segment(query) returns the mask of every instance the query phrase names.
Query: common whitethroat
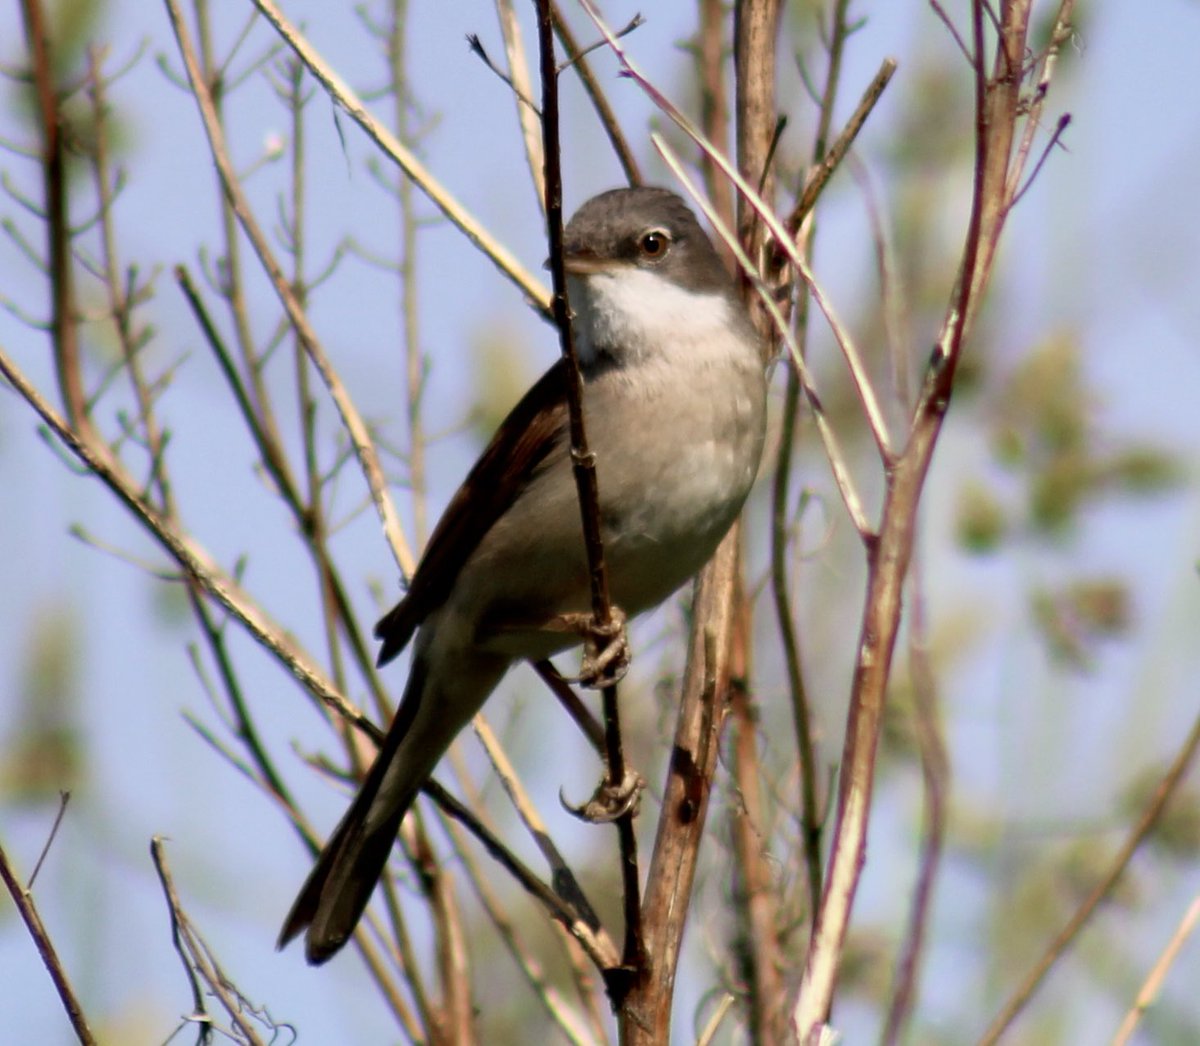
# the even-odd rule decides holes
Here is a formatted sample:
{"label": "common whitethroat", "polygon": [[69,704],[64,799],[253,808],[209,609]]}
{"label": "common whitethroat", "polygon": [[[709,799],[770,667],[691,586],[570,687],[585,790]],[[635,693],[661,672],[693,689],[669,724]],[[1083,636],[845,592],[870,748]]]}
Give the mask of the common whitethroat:
{"label": "common whitethroat", "polygon": [[[563,248],[574,337],[582,374],[585,427],[596,461],[601,531],[612,601],[630,617],[661,603],[706,563],[742,508],[757,471],[764,439],[766,385],[761,347],[730,276],[710,240],[680,196],[661,188],[633,188],[608,191],[586,202],[565,227]],[[280,948],[305,929],[307,961],[319,965],[338,951],[352,934],[383,872],[403,817],[446,749],[516,661],[544,659],[581,641],[562,621],[587,615],[591,607],[589,573],[570,452],[565,362],[553,365],[511,411],[448,505],[432,535],[404,598],[376,625],[380,666],[396,657],[416,635],[410,671],[402,702],[357,795],[326,844],[281,928]]]}

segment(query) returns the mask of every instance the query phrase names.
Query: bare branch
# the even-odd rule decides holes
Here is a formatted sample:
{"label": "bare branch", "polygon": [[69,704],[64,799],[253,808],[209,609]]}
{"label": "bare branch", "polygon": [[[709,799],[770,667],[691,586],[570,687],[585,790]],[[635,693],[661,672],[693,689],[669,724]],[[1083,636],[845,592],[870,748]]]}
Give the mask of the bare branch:
{"label": "bare branch", "polygon": [[29,888],[22,887],[18,877],[9,861],[1,843],[0,846],[0,875],[53,982],[75,1034],[84,1046],[95,1046],[97,1041],[89,1026],[79,1001],[70,983],[65,969],[39,916]]}
{"label": "bare branch", "polygon": [[176,0],[165,0],[193,94],[199,108],[213,157],[239,222],[250,240],[286,311],[291,322],[336,406],[352,442],[391,550],[399,568],[406,577],[411,575],[415,562],[388,492],[373,440],[368,429],[328,358],[248,205],[229,159],[222,128],[214,107],[212,94],[201,72],[191,37]]}
{"label": "bare branch", "polygon": [[1182,745],[1126,839],[1103,874],[1081,904],[1013,992],[979,1040],[979,1046],[991,1046],[998,1041],[1039,988],[1048,972],[1065,953],[1105,898],[1109,896],[1133,858],[1158,822],[1184,776],[1193,763],[1200,748],[1200,716],[1194,722]]}
{"label": "bare branch", "polygon": [[1140,990],[1133,1006],[1124,1018],[1112,1042],[1112,1046],[1126,1046],[1145,1012],[1154,1002],[1170,969],[1187,939],[1200,922],[1200,894],[1192,901],[1163,952],[1152,968]]}
{"label": "bare branch", "polygon": [[[625,642],[623,620],[615,613],[611,602],[601,529],[595,457],[588,444],[582,407],[583,383],[573,335],[563,256],[563,230],[557,78],[553,26],[549,0],[537,0],[537,18],[543,109],[542,124],[548,235],[553,289],[553,310],[566,367],[571,453],[589,569],[594,639],[598,647],[611,642]],[[624,966],[638,968],[642,962],[640,887],[632,805],[617,815],[625,919]],[[617,685],[613,679],[601,680],[607,769],[604,787],[615,794],[625,789],[627,774],[621,737]]]}
{"label": "bare branch", "polygon": [[304,36],[284,16],[273,0],[253,0],[255,5],[331,96],[381,149],[414,181],[446,217],[468,237],[525,296],[532,305],[549,318],[550,312],[550,296],[540,282],[519,263],[514,256],[487,232],[402,143],[370,114],[357,94],[324,62]]}

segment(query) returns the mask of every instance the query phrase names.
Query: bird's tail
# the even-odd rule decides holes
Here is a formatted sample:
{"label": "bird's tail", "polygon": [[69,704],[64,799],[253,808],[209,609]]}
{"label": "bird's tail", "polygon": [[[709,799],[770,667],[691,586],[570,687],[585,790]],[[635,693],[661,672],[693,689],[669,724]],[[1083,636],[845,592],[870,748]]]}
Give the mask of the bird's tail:
{"label": "bird's tail", "polygon": [[453,669],[433,668],[420,650],[414,659],[403,699],[381,747],[352,804],[322,850],[283,925],[276,947],[282,948],[306,928],[306,957],[311,964],[321,964],[333,956],[352,935],[384,870],[404,816],[443,753],[500,680],[508,664],[507,658],[473,654],[443,658]]}
{"label": "bird's tail", "polygon": [[[276,946],[281,949],[306,928],[306,957],[314,965],[327,961],[344,945],[356,927],[385,868],[402,820],[433,765],[423,760],[416,766],[400,752],[422,702],[426,670],[420,659],[415,659],[403,700],[378,753],[349,809],[326,843],[283,924]],[[433,763],[442,753],[435,752]]]}

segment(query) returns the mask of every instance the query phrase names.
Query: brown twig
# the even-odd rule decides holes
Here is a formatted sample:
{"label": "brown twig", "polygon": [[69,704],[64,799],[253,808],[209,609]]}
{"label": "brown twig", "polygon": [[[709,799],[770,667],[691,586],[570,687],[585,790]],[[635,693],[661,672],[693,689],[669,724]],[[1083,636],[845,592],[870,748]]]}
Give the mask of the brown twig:
{"label": "brown twig", "polygon": [[[537,17],[543,112],[542,124],[548,233],[553,290],[553,311],[567,368],[567,397],[570,419],[570,445],[589,568],[593,620],[599,632],[611,635],[616,623],[611,602],[600,526],[599,497],[594,455],[587,442],[582,405],[582,377],[573,337],[562,250],[563,227],[557,79],[558,71],[554,53],[553,21],[549,0],[537,0]],[[632,808],[617,817],[625,918],[624,965],[637,969],[642,960],[640,888]],[[618,697],[616,683],[608,683],[602,690],[608,787],[620,789],[627,778],[620,728]]]}
{"label": "brown twig", "polygon": [[627,183],[632,186],[644,184],[637,160],[601,87],[570,27],[557,4],[551,3],[555,32],[568,56],[566,64],[576,72],[593,106],[623,170]]}
{"label": "brown twig", "polygon": [[458,862],[464,869],[470,884],[502,942],[536,997],[563,1036],[575,1046],[597,1046],[605,1040],[595,1031],[589,1031],[585,1024],[587,1018],[574,1010],[548,977],[527,943],[522,939],[518,927],[505,910],[488,877],[479,866],[471,850],[467,847],[462,829],[448,818],[442,817],[443,825],[449,836]]}
{"label": "brown twig", "polygon": [[[861,97],[859,103],[834,143],[825,152],[825,139],[828,134],[828,127],[817,135],[817,145],[814,149],[814,163],[806,176],[803,189],[786,222],[787,228],[795,237],[805,218],[812,210],[825,187],[846,156],[874,107],[887,87],[897,68],[896,60],[887,57]],[[833,41],[845,38],[845,5],[840,3],[835,13],[836,24],[843,26],[841,34],[834,34]],[[840,58],[835,62],[834,55],[840,52],[841,44],[836,49],[832,46],[828,76],[840,75]],[[827,92],[822,101],[820,121],[825,122],[825,112],[832,114],[832,99]]]}
{"label": "brown twig", "polygon": [[551,662],[546,659],[532,664],[533,668],[568,713],[597,753],[603,757],[605,740],[604,728]]}
{"label": "brown twig", "polygon": [[917,876],[904,939],[897,961],[893,987],[881,1041],[887,1046],[902,1042],[916,994],[920,966],[932,903],[933,889],[940,866],[947,825],[947,787],[950,770],[941,724],[937,686],[929,653],[924,594],[920,568],[914,557],[910,587],[910,610],[908,658],[913,691],[913,715],[924,786],[920,854]]}
{"label": "brown twig", "polygon": [[369,722],[295,645],[281,628],[268,617],[234,580],[212,561],[205,550],[153,506],[140,497],[137,486],[121,465],[83,440],[45,399],[10,357],[0,349],[0,372],[39,415],[62,443],[146,528],[169,556],[213,598],[220,603],[307,689],[340,715],[361,729],[373,728]]}
{"label": "brown twig", "polygon": [[177,0],[165,0],[171,23],[187,72],[190,86],[200,112],[213,157],[240,225],[253,247],[310,359],[320,375],[336,407],[352,443],[385,534],[397,564],[405,576],[411,576],[415,561],[389,495],[372,437],[326,354],[275,257],[246,200],[228,154],[223,130],[214,107],[212,92],[201,72],[196,52]]}
{"label": "brown twig", "polygon": [[1133,1006],[1127,1013],[1113,1038],[1112,1046],[1126,1046],[1145,1012],[1154,1002],[1170,969],[1187,939],[1200,923],[1200,894],[1192,901],[1164,950],[1155,963],[1138,993]]}
{"label": "brown twig", "polygon": [[1097,883],[1010,996],[979,1040],[979,1046],[991,1046],[998,1041],[1029,1001],[1053,966],[1066,952],[1103,900],[1110,895],[1133,858],[1160,819],[1169,801],[1200,750],[1200,716],[1194,722],[1182,745],[1126,839]]}
{"label": "brown twig", "polygon": [[41,920],[34,903],[30,889],[22,886],[0,843],[0,875],[50,976],[79,1042],[87,1046],[95,1046],[96,1040],[89,1026],[80,1003],[70,983],[65,969]]}
{"label": "brown twig", "polygon": [[739,559],[740,525],[736,523],[696,582],[693,606],[693,625],[674,736],[643,903],[644,948],[649,961],[639,972],[619,1013],[623,1046],[654,1046],[668,1041],[676,971],[690,903],[729,698],[730,639],[733,628],[733,594]]}
{"label": "brown twig", "polygon": [[93,427],[83,383],[79,348],[71,251],[65,143],[63,137],[65,122],[59,107],[58,93],[53,77],[52,44],[40,0],[22,0],[22,12],[36,98],[38,120],[42,143],[43,211],[47,234],[47,265],[52,299],[51,329],[55,364],[62,404],[73,427],[98,448],[103,445]]}
{"label": "brown twig", "polygon": [[546,825],[521,782],[515,770],[487,721],[480,713],[472,719],[472,726],[518,816],[546,861],[551,873],[550,878],[556,893],[571,903],[593,921],[597,921],[594,911],[576,877],[552,839]]}
{"label": "brown twig", "polygon": [[513,0],[494,0],[504,42],[509,81],[517,101],[517,114],[534,191],[540,209],[545,216],[546,206],[542,133],[538,111],[527,101],[532,95],[532,87],[527,59]]}
{"label": "brown twig", "polygon": [[[700,0],[697,52],[697,60],[700,97],[700,125],[707,139],[724,151],[729,145],[729,109],[726,95],[727,83],[725,74],[726,48],[724,25],[727,15],[726,4],[721,0]],[[700,161],[706,193],[724,222],[731,228],[735,223],[733,188],[709,155],[701,150]],[[733,259],[729,251],[724,249],[726,261],[732,268]]]}
{"label": "brown twig", "polygon": [[472,981],[467,946],[453,878],[437,859],[424,828],[415,833],[416,843],[412,857],[423,895],[431,916],[436,946],[436,965],[441,986],[441,1004],[436,1015],[437,1038],[442,1041],[470,1046],[477,1041],[471,994]]}
{"label": "brown twig", "polygon": [[26,891],[32,891],[41,868],[51,849],[60,827],[70,800],[71,793],[67,791],[61,791],[59,805],[53,822],[42,849],[35,863],[26,885]]}
{"label": "brown twig", "polygon": [[580,912],[577,907],[560,897],[519,860],[478,817],[435,781],[429,779],[422,788],[445,812],[467,827],[492,857],[506,869],[528,893],[541,903],[551,917],[557,920],[580,944],[598,969],[606,973],[620,968],[621,961],[613,942],[600,925]]}
{"label": "brown twig", "polygon": [[[790,487],[800,399],[800,372],[794,367],[788,373],[780,444],[772,492],[771,569],[772,591],[792,703],[801,781],[801,828],[809,894],[810,918],[815,919],[822,891],[823,876],[821,844],[823,828],[811,710],[793,614],[787,558],[791,530]],[[842,60],[848,29],[846,0],[839,0],[832,10],[825,84],[821,93],[810,167],[804,188],[786,225],[804,258],[812,257],[816,226],[810,221],[802,238],[798,236],[817,199],[884,88],[891,73],[877,75],[878,91],[869,90],[831,151],[827,146],[841,77]],[[808,295],[798,295],[794,320],[799,358],[803,358],[809,327]]]}
{"label": "brown twig", "polygon": [[[758,713],[749,688],[752,635],[751,609],[742,579],[744,570],[740,562],[735,577],[735,598],[729,673],[729,707],[733,736],[733,760],[731,769],[739,797],[734,810],[733,838],[735,853],[734,897],[740,917],[742,947],[738,956],[747,990],[745,1005],[751,1041],[784,1043],[787,1035],[787,1011],[784,972],[786,968],[780,937],[785,921],[780,912],[781,898],[768,856],[758,748]],[[776,174],[773,160],[781,128],[775,95],[776,47],[783,7],[780,3],[735,4],[733,61],[737,117],[736,140],[739,172],[756,183],[767,199],[775,195]],[[752,258],[764,258],[745,218],[747,212],[717,157],[701,145],[700,151],[706,182],[721,186],[717,204],[724,207],[723,221],[738,221],[741,242]],[[756,297],[743,279],[743,294],[768,358],[774,358],[778,344],[770,314],[754,307]],[[773,282],[779,274],[773,269],[765,273],[765,282]],[[706,140],[724,144],[724,138],[714,138],[704,127]]]}
{"label": "brown twig", "polygon": [[412,152],[371,115],[358,95],[326,64],[299,30],[285,17],[273,0],[251,0],[334,100],[408,177],[412,179],[447,218],[467,236],[525,296],[531,304],[548,317],[550,313],[549,297],[544,287],[513,255],[488,233],[442,185]]}
{"label": "brown twig", "polygon": [[749,1037],[752,1042],[785,1042],[787,1026],[786,992],[783,978],[786,962],[779,941],[784,920],[780,915],[781,896],[767,849],[769,840],[762,796],[758,708],[749,690],[751,638],[751,606],[740,583],[737,592],[730,664],[730,731],[733,735],[731,773],[738,793],[733,807],[733,844],[735,853],[733,895],[741,926],[737,959],[746,985]]}
{"label": "brown twig", "polygon": [[206,1011],[205,1000],[209,994],[219,1001],[242,1040],[255,1046],[265,1046],[265,1041],[245,1018],[247,1013],[263,1016],[248,1006],[246,1000],[222,971],[211,951],[194,927],[184,911],[169,871],[162,839],[156,836],[151,842],[151,857],[168,905],[174,946],[187,975],[192,989],[195,1011],[191,1019],[211,1029],[215,1023]]}
{"label": "brown twig", "polygon": [[991,77],[983,66],[983,9],[977,0],[973,12],[976,159],[973,202],[959,276],[912,418],[906,447],[889,472],[878,540],[870,547],[867,591],[842,762],[842,772],[828,878],[794,1016],[795,1031],[801,1043],[814,1041],[828,1019],[840,960],[865,853],[866,831],[874,779],[875,757],[900,614],[902,591],[913,545],[920,496],[949,401],[966,333],[980,304],[1010,202],[1005,190],[1012,172],[1012,148],[1021,108],[1022,61],[1030,14],[1030,3],[1006,4]]}

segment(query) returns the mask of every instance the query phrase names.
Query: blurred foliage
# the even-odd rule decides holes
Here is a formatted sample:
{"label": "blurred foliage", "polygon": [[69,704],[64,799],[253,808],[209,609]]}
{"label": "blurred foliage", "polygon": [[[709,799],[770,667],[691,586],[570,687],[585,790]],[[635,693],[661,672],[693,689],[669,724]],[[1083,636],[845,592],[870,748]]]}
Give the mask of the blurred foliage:
{"label": "blurred foliage", "polygon": [[12,710],[0,756],[0,793],[17,803],[32,804],[56,801],[61,792],[77,789],[85,773],[85,751],[80,730],[78,707],[80,698],[79,626],[73,612],[62,604],[48,604],[32,611],[28,619],[25,656],[6,707]]}
{"label": "blurred foliage", "polygon": [[[1151,832],[1149,843],[1161,856],[1170,860],[1192,865],[1200,851],[1200,791],[1195,784],[1185,782],[1180,784]],[[1149,805],[1161,782],[1164,768],[1160,766],[1150,766],[1140,773],[1127,785],[1120,800],[1119,809],[1125,819],[1132,821]]]}
{"label": "blurred foliage", "polygon": [[491,327],[480,331],[470,346],[473,360],[470,372],[473,407],[469,422],[472,430],[481,445],[488,441],[514,405],[538,377],[519,339],[512,333],[499,328]]}
{"label": "blurred foliage", "polygon": [[[96,114],[90,94],[89,50],[102,36],[100,26],[109,6],[102,0],[59,0],[44,6],[53,80],[61,104],[63,140],[66,148],[68,176],[77,182],[88,173],[85,161],[94,155],[97,144]],[[41,115],[27,64],[21,77],[13,81],[11,111],[18,117],[31,141],[40,141]],[[112,157],[130,148],[132,129],[116,109],[108,109],[104,115],[106,148]],[[111,56],[105,48],[97,53],[103,66]],[[28,63],[26,50],[21,40],[19,63]],[[113,69],[105,69],[105,75],[112,75]],[[16,64],[7,54],[6,61]]]}
{"label": "blurred foliage", "polygon": [[894,961],[894,944],[882,930],[866,926],[853,927],[848,934],[839,965],[838,984],[847,993],[881,1006],[886,1004],[891,987],[892,965]]}
{"label": "blurred foliage", "polygon": [[1118,578],[1076,579],[1058,590],[1036,586],[1031,595],[1034,620],[1052,658],[1061,665],[1079,670],[1091,668],[1094,648],[1098,640],[1120,637],[1128,633],[1132,619],[1131,596],[1127,585]]}
{"label": "blurred foliage", "polygon": [[[1177,488],[1186,474],[1179,456],[1169,450],[1108,433],[1103,429],[1101,400],[1090,389],[1084,371],[1081,348],[1074,334],[1062,331],[1031,349],[1006,378],[984,392],[984,417],[993,460],[1000,471],[989,480],[985,473],[965,478],[958,490],[954,528],[960,548],[972,554],[996,554],[1008,547],[1045,544],[1063,553],[1068,540],[1077,536],[1088,511],[1106,498],[1143,499]],[[1055,586],[1036,584],[1028,594],[1032,617],[1053,662],[1079,671],[1091,667],[1096,642],[1129,635],[1134,613],[1128,579],[1116,576],[1077,577]]]}
{"label": "blurred foliage", "polygon": [[1082,367],[1081,348],[1074,334],[1062,333],[1034,347],[990,397],[994,404],[990,440],[995,462],[1025,483],[1025,509],[1009,508],[1007,529],[1010,533],[1060,539],[1079,525],[1082,512],[1105,496],[1145,497],[1176,488],[1185,475],[1178,457],[1166,449],[1110,436],[1101,429],[1100,402],[1088,386]]}
{"label": "blurred foliage", "polygon": [[[1010,853],[1004,864],[1007,873],[998,881],[1007,886],[987,910],[989,959],[995,970],[1023,970],[1096,884],[1100,872],[1112,860],[1113,846],[1106,840],[1084,838],[1048,848],[1040,839],[1031,853],[1025,843],[1004,842]],[[1109,896],[1109,904],[1127,908],[1135,903],[1140,894],[1135,874],[1131,868]]]}
{"label": "blurred foliage", "polygon": [[995,551],[1008,533],[1009,522],[1005,514],[1003,506],[991,489],[976,479],[967,479],[959,490],[955,527],[957,538],[961,546],[968,552],[983,553]]}

